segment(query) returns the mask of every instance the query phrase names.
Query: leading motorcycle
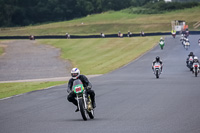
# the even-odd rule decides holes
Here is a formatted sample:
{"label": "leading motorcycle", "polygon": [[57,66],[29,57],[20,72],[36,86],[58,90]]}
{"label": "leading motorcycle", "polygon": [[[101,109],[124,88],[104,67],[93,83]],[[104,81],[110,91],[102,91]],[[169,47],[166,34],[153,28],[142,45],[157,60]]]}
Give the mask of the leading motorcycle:
{"label": "leading motorcycle", "polygon": [[93,110],[91,99],[89,94],[87,94],[87,92],[84,87],[83,84],[80,79],[75,79],[77,80],[74,80],[73,84],[73,88],[74,92],[76,95],[76,99],[78,103],[78,107],[81,113],[83,120],[87,121],[85,120],[89,119],[87,118],[94,119],[94,108]]}

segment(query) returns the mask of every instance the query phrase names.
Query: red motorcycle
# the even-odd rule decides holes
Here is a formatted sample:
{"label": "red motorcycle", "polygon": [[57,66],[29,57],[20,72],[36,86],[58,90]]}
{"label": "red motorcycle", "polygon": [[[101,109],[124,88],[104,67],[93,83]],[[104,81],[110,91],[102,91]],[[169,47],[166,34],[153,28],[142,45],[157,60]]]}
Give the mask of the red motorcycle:
{"label": "red motorcycle", "polygon": [[176,33],[174,31],[172,34],[173,38],[175,38],[176,37]]}
{"label": "red motorcycle", "polygon": [[199,64],[197,63],[193,63],[193,71],[195,75],[196,78],[199,72]]}

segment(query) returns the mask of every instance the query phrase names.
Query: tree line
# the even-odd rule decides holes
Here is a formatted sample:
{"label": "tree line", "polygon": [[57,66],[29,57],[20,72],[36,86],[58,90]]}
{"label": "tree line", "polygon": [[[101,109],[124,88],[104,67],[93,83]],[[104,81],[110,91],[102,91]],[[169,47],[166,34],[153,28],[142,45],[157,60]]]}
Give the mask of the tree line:
{"label": "tree line", "polygon": [[109,10],[113,10],[115,11],[123,9],[130,7],[140,7],[145,5],[149,3],[154,3],[159,2],[164,0],[0,0],[0,27],[1,27],[24,26],[29,25],[48,22],[52,22],[68,20],[75,18],[83,17],[89,14],[99,13],[104,12]]}

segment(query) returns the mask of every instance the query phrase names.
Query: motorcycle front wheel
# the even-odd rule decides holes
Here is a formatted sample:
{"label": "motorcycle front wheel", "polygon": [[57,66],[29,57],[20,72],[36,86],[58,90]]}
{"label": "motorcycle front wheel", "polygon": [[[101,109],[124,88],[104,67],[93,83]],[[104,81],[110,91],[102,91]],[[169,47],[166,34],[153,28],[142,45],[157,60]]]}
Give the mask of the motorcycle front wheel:
{"label": "motorcycle front wheel", "polygon": [[92,111],[88,111],[88,116],[89,114],[90,119],[94,119],[94,110],[90,110]]}
{"label": "motorcycle front wheel", "polygon": [[159,78],[158,70],[156,70],[156,78]]}
{"label": "motorcycle front wheel", "polygon": [[198,73],[196,69],[198,68],[195,68],[195,76],[196,78]]}
{"label": "motorcycle front wheel", "polygon": [[87,113],[84,107],[84,104],[83,99],[79,99],[79,102],[80,110],[83,120],[85,120],[86,122],[87,118],[87,114],[85,113]]}

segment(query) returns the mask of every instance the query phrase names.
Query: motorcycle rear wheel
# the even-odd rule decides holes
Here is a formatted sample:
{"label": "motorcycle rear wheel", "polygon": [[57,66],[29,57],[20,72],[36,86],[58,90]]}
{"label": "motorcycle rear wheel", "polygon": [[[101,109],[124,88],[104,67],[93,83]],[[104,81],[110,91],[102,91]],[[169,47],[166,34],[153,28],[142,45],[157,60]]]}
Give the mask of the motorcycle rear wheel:
{"label": "motorcycle rear wheel", "polygon": [[89,112],[90,111],[87,112],[90,118],[90,119],[94,119],[94,110],[92,110]]}

